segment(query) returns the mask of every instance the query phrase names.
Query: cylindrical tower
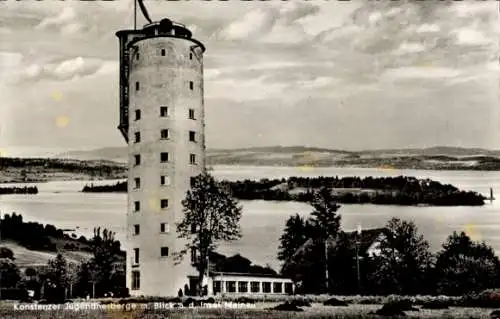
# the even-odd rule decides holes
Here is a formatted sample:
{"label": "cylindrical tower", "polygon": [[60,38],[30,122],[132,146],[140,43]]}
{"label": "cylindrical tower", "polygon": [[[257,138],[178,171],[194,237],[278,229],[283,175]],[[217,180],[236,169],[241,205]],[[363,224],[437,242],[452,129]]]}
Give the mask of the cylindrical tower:
{"label": "cylindrical tower", "polygon": [[127,226],[127,285],[132,295],[157,296],[174,296],[189,283],[188,276],[197,274],[191,264],[189,253],[180,264],[174,261],[174,254],[185,248],[185,243],[177,238],[176,225],[183,217],[182,202],[190,185],[192,178],[205,171],[204,101],[203,96],[203,53],[205,49],[201,43],[191,38],[191,32],[182,25],[166,19],[144,26],[142,30],[125,30],[117,32],[121,45],[121,91],[120,100],[121,118],[119,127],[128,143],[129,157]]}

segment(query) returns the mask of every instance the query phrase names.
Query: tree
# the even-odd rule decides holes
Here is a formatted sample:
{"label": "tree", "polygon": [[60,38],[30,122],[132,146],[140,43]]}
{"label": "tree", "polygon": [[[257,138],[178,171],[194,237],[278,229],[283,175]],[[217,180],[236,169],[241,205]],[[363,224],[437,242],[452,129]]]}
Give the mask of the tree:
{"label": "tree", "polygon": [[64,301],[64,294],[65,290],[68,286],[69,282],[68,269],[68,264],[64,256],[60,254],[58,254],[55,259],[51,259],[48,263],[48,267],[44,275],[46,290],[46,299],[56,301]]}
{"label": "tree", "polygon": [[460,295],[473,292],[477,292],[489,288],[494,288],[498,282],[498,270],[500,270],[500,263],[492,248],[484,243],[473,242],[464,232],[459,233],[453,232],[443,245],[443,249],[438,253],[435,270],[437,282],[437,289],[438,293],[450,295]]}
{"label": "tree", "polygon": [[93,257],[91,261],[91,271],[93,284],[98,286],[99,290],[98,293],[99,295],[112,289],[113,276],[115,271],[114,265],[117,260],[116,251],[118,246],[114,238],[114,232],[104,229],[101,235],[101,229],[99,227],[94,229],[94,235],[91,242],[93,249]]}
{"label": "tree", "polygon": [[324,253],[325,289],[327,293],[330,289],[328,284],[330,280],[328,270],[329,266],[328,257],[328,243],[330,239],[336,240],[339,233],[341,216],[336,213],[340,207],[335,201],[329,188],[323,187],[319,191],[314,193],[310,203],[314,210],[311,214],[310,222],[314,231],[314,239],[322,242],[324,246]]}
{"label": "tree", "polygon": [[416,225],[411,221],[402,221],[396,218],[392,218],[386,225],[386,231],[380,243],[380,253],[375,257],[376,269],[372,274],[370,279],[378,288],[381,293],[415,294],[429,287],[423,283],[428,280],[427,275],[432,265],[432,255],[429,251],[429,244],[418,231]]}
{"label": "tree", "polygon": [[0,283],[2,288],[15,288],[21,279],[21,274],[16,264],[11,261],[12,260],[6,259],[0,259]]}
{"label": "tree", "polygon": [[290,216],[286,223],[283,233],[280,238],[280,244],[278,250],[278,260],[283,262],[281,273],[284,275],[289,275],[291,274],[288,268],[290,262],[297,251],[312,235],[311,227],[310,223],[303,218],[299,214],[295,214],[297,215]]}
{"label": "tree", "polygon": [[184,250],[175,253],[175,259],[178,264],[190,248],[200,255],[195,265],[199,273],[197,293],[201,294],[201,286],[208,268],[209,261],[208,260],[209,253],[216,249],[219,241],[230,241],[235,240],[241,237],[241,232],[239,224],[241,216],[241,208],[232,197],[228,190],[219,183],[209,174],[203,173],[195,177],[192,189],[187,192],[186,197],[182,202],[184,214],[183,220],[177,224],[178,237],[188,241]]}

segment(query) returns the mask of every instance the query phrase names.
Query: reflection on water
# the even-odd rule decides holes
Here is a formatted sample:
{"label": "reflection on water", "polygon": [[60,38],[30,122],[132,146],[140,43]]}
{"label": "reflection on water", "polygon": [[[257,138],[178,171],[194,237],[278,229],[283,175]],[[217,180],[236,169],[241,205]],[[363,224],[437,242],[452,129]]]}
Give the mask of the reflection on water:
{"label": "reflection on water", "polygon": [[[94,227],[100,226],[109,228],[117,233],[117,239],[123,242],[125,237],[126,194],[113,194],[79,193],[83,186],[90,183],[85,181],[72,181],[68,182],[52,182],[36,184],[39,190],[38,195],[8,195],[0,196],[0,211],[5,214],[14,212],[21,213],[25,220],[52,224],[60,228],[77,229],[77,235],[91,236]],[[492,204],[488,203],[482,207],[412,207],[365,205],[343,205],[341,209],[343,228],[354,229],[358,223],[367,228],[382,226],[389,219],[394,216],[404,219],[412,219],[423,233],[433,249],[439,249],[440,245],[453,230],[473,229],[477,240],[484,240],[500,252],[500,205],[497,201]],[[462,189],[477,191],[489,196],[489,187],[500,190],[500,172],[452,171],[388,170],[350,168],[322,168],[303,170],[295,168],[244,167],[216,166],[211,173],[218,178],[234,180],[242,179],[279,178],[291,176],[320,176],[393,176],[406,175],[421,178],[429,178],[445,183],[450,183]],[[311,210],[308,204],[291,202],[242,201],[243,209],[242,225],[243,238],[237,242],[221,245],[220,252],[233,254],[239,253],[262,265],[269,264],[277,269],[279,264],[276,258],[278,243],[286,219],[293,214],[307,215]],[[115,183],[117,181],[93,181],[94,185]]]}

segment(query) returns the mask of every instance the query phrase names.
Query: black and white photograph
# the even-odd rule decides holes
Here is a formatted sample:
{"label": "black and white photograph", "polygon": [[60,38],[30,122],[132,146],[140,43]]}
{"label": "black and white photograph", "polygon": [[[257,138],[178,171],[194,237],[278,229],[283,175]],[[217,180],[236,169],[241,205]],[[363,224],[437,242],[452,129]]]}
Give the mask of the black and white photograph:
{"label": "black and white photograph", "polygon": [[378,0],[294,0],[282,1],[206,0],[22,1],[2,0],[0,4],[0,318],[288,318],[500,318],[500,204],[496,198],[500,192],[500,1]]}

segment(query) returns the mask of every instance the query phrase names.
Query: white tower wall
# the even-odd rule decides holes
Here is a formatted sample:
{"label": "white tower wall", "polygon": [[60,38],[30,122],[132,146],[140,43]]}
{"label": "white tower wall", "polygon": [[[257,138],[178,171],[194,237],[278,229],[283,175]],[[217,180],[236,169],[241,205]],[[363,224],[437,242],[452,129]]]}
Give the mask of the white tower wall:
{"label": "white tower wall", "polygon": [[[176,296],[179,289],[183,289],[185,284],[189,284],[187,276],[198,274],[191,266],[189,253],[185,255],[183,262],[179,265],[174,265],[173,253],[185,248],[185,243],[177,238],[176,228],[175,224],[183,219],[182,202],[190,185],[190,178],[202,173],[205,169],[204,103],[203,98],[203,50],[195,43],[187,39],[163,36],[144,38],[136,42],[129,50],[130,69],[128,78],[129,92],[129,166],[127,224],[128,228],[126,248],[127,256],[127,286],[132,296]],[[132,280],[132,271],[140,271],[140,289],[133,289]],[[168,162],[162,163],[159,156],[163,152],[168,152]],[[139,248],[139,264],[134,263],[134,248]],[[161,247],[168,247],[169,257],[161,257]],[[168,107],[168,117],[160,116],[161,107]],[[167,223],[168,233],[160,233],[161,223]],[[169,139],[161,139],[161,132],[168,128]],[[161,199],[168,199],[168,206],[165,210],[161,208]],[[162,175],[167,177],[168,185],[160,185],[160,179]],[[196,142],[190,141],[189,131],[195,131]],[[190,154],[196,154],[196,164],[190,163]],[[140,225],[140,234],[134,235],[134,225]],[[135,119],[135,110],[141,110],[140,120]],[[140,164],[135,166],[135,155],[140,155]],[[135,212],[135,201],[140,201],[140,210]],[[194,119],[189,118],[189,109],[194,109]],[[134,135],[140,132],[140,141],[136,143]],[[140,178],[139,188],[135,188],[135,178]]]}

